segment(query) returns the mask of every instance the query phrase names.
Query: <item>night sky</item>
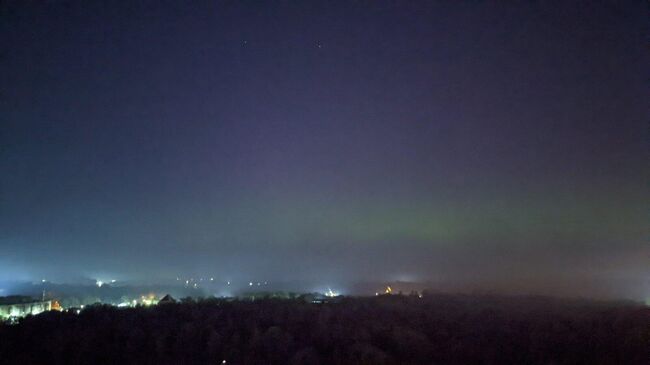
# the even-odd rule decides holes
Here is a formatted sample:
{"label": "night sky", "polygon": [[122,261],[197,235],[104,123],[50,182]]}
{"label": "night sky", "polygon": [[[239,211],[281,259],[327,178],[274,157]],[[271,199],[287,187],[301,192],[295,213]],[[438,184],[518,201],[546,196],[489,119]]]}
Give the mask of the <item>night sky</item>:
{"label": "night sky", "polygon": [[107,275],[123,280],[162,280],[182,275],[209,275],[232,279],[304,280],[334,285],[373,280],[429,281],[453,289],[473,288],[574,295],[650,296],[650,257],[648,200],[648,65],[648,3],[641,1],[614,2],[298,1],[252,2],[242,1],[55,1],[27,2],[0,2],[0,279],[66,281]]}

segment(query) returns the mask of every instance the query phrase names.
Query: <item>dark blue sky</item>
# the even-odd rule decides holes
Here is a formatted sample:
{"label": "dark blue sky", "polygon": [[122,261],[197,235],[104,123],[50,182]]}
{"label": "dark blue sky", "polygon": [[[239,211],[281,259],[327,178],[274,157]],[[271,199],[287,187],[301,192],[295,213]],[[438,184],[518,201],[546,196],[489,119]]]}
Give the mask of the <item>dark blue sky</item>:
{"label": "dark blue sky", "polygon": [[643,2],[524,2],[516,4],[440,2],[240,2],[232,1],[166,2],[4,1],[0,6],[0,132],[0,277],[61,280],[103,274],[141,279],[210,274],[245,279],[249,277],[335,281],[406,279],[475,284],[487,288],[629,295],[650,295],[648,228],[648,5]]}

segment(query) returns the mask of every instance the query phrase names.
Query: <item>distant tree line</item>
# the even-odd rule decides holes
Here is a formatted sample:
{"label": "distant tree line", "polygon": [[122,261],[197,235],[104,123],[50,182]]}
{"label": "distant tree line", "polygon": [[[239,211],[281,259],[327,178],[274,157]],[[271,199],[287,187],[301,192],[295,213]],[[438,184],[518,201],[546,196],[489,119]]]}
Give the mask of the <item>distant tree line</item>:
{"label": "distant tree line", "polygon": [[650,364],[650,309],[639,304],[575,301],[528,297],[524,298],[456,295],[426,295],[422,297],[393,295],[368,298],[345,298],[335,303],[313,304],[301,299],[267,299],[230,301],[214,299],[199,300],[185,299],[179,303],[124,309],[101,305],[89,306],[78,315],[71,312],[50,312],[24,318],[18,325],[0,325],[0,364],[221,364],[224,360],[229,364],[480,364]]}

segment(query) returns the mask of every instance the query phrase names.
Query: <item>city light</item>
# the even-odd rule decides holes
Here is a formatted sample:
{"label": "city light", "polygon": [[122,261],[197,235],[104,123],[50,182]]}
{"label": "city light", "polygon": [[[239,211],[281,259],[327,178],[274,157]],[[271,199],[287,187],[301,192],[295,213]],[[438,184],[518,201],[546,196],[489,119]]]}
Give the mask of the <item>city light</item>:
{"label": "city light", "polygon": [[141,296],[141,303],[146,306],[149,306],[157,304],[158,301],[155,295],[154,294],[150,294],[146,296]]}
{"label": "city light", "polygon": [[331,290],[333,289],[329,288],[328,289],[328,290],[325,294],[325,296],[330,297],[335,297],[341,295],[337,292]]}

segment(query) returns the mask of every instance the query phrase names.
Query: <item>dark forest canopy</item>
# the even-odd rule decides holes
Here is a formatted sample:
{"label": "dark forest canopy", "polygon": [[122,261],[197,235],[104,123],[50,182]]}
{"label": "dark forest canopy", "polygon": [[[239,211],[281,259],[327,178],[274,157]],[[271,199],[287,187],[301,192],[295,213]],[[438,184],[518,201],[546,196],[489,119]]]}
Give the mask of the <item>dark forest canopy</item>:
{"label": "dark forest canopy", "polygon": [[186,299],[177,304],[122,309],[99,305],[88,307],[79,314],[51,312],[23,319],[16,326],[0,325],[0,358],[7,364],[218,364],[225,360],[230,364],[636,364],[647,364],[650,354],[650,309],[639,304],[554,299],[538,297],[515,297],[444,295],[406,296],[396,295],[367,298],[344,298],[336,303],[313,304],[301,299],[240,301],[210,299],[197,301]]}

